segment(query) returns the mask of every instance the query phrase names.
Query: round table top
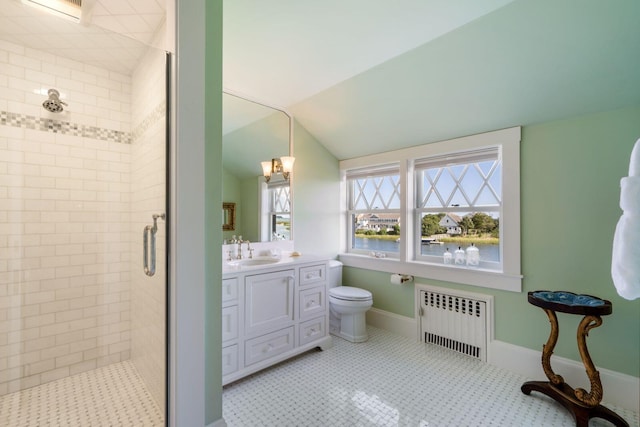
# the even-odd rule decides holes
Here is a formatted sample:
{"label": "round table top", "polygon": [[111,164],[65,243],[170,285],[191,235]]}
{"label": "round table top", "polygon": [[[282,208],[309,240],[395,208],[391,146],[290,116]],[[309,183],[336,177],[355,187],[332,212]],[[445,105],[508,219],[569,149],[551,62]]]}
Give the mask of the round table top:
{"label": "round table top", "polygon": [[566,291],[554,291],[540,290],[538,291],[528,292],[528,302],[536,306],[543,308],[550,309],[554,311],[572,314],[591,315],[607,315],[612,313],[612,302],[594,296],[574,293]]}

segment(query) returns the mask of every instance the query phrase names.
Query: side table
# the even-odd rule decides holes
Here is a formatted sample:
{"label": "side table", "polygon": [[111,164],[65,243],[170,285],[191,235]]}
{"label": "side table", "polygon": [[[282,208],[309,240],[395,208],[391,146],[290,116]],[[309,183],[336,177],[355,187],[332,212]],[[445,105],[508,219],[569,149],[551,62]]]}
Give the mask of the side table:
{"label": "side table", "polygon": [[[528,293],[528,302],[543,309],[548,316],[551,326],[551,331],[547,343],[543,346],[542,359],[542,367],[549,381],[527,381],[521,387],[521,391],[528,396],[533,391],[537,391],[552,398],[561,404],[574,415],[577,427],[588,427],[589,419],[597,417],[605,419],[617,426],[629,427],[629,425],[624,419],[614,412],[600,404],[603,394],[600,376],[593,363],[589,354],[586,343],[586,337],[590,330],[602,324],[601,316],[612,314],[612,302],[588,295],[577,295],[571,292],[557,291],[535,291]],[[580,315],[584,316],[577,329],[577,345],[591,385],[589,392],[581,388],[575,389],[565,383],[563,377],[554,373],[550,361],[555,346],[558,338],[559,330],[556,312]]]}

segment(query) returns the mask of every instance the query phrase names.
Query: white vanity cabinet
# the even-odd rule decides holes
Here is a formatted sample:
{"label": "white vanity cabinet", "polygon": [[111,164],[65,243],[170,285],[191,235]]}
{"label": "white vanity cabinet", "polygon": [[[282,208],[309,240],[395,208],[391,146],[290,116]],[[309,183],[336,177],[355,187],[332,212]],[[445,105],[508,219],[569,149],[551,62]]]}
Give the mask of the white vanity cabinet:
{"label": "white vanity cabinet", "polygon": [[326,275],[327,263],[322,260],[288,260],[289,262],[251,268],[243,268],[223,274],[222,299],[222,368],[224,385],[298,354],[317,347],[324,349],[331,347],[332,342],[328,332],[329,311]]}

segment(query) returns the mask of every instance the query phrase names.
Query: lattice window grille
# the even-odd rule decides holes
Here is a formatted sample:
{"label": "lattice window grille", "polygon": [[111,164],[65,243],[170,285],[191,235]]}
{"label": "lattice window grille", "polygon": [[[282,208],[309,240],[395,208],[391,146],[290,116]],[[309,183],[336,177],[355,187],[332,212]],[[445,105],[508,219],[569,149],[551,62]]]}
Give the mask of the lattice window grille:
{"label": "lattice window grille", "polygon": [[382,176],[359,178],[353,180],[353,190],[351,208],[355,210],[380,210],[397,209],[400,205],[400,182],[399,175],[391,175],[387,176]]}
{"label": "lattice window grille", "polygon": [[290,188],[287,184],[287,186],[278,186],[270,188],[271,198],[271,211],[277,213],[283,213],[290,212]]}
{"label": "lattice window grille", "polygon": [[500,176],[501,172],[501,163],[500,158],[492,161],[484,161],[461,165],[445,166],[431,168],[422,170],[422,195],[418,201],[418,208],[430,208],[440,209],[452,206],[464,206],[468,207],[485,206],[501,206]]}

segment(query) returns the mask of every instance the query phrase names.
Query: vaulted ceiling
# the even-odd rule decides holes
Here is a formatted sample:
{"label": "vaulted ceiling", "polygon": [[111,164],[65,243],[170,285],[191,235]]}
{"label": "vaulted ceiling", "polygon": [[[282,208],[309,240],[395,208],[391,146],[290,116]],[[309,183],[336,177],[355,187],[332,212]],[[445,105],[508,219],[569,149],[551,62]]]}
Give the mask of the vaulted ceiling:
{"label": "vaulted ceiling", "polygon": [[533,0],[477,2],[472,0],[446,1],[405,0],[398,1],[330,0],[319,2],[292,0],[265,1],[253,0],[225,1],[224,30],[224,84],[233,90],[289,109],[300,123],[339,159],[349,158],[517,125],[525,125],[640,104],[640,25],[640,2],[633,0],[576,0],[559,2],[555,0]]}

